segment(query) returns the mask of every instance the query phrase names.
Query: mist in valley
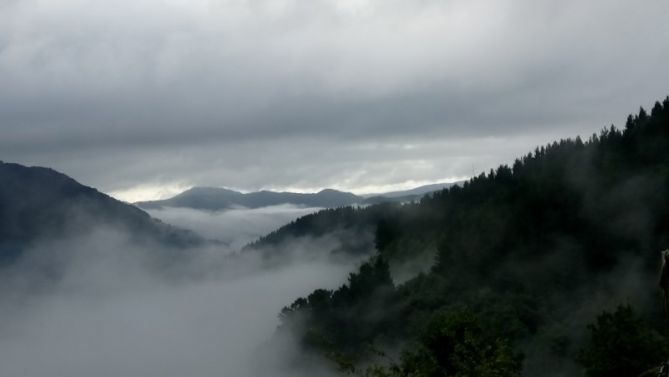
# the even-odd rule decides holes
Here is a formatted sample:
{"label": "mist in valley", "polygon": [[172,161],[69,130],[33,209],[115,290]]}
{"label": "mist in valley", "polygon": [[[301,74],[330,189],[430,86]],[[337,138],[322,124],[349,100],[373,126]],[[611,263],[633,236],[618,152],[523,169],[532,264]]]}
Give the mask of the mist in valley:
{"label": "mist in valley", "polygon": [[[193,259],[175,266],[164,260],[171,254],[157,246],[136,245],[125,232],[99,225],[91,234],[74,238],[43,241],[31,248],[19,262],[2,272],[0,294],[0,376],[43,376],[66,377],[89,376],[228,376],[232,377],[287,376],[300,375],[297,371],[283,368],[296,348],[291,342],[272,339],[279,321],[277,316],[283,306],[317,288],[326,287],[333,288],[341,284],[358,263],[355,259],[332,258],[317,251],[322,248],[318,240],[304,241],[285,255],[284,263],[272,268],[264,267],[258,254],[239,254],[230,259],[231,247],[223,245],[193,251]],[[189,211],[162,212],[163,218],[197,230],[210,237],[217,236],[232,245],[241,245],[256,235],[308,210],[289,207],[258,210],[236,210],[219,213],[200,213]]]}
{"label": "mist in valley", "polygon": [[180,208],[168,207],[146,210],[150,215],[172,225],[195,231],[207,238],[222,241],[231,252],[235,251],[276,229],[302,216],[319,211],[323,208],[298,206],[287,204],[272,206],[250,209],[241,207],[220,211],[206,211],[187,208]]}
{"label": "mist in valley", "polygon": [[669,377],[669,74],[669,0],[530,1],[244,0],[73,0],[0,0],[0,377],[491,377],[592,377],[660,375],[660,363]]}

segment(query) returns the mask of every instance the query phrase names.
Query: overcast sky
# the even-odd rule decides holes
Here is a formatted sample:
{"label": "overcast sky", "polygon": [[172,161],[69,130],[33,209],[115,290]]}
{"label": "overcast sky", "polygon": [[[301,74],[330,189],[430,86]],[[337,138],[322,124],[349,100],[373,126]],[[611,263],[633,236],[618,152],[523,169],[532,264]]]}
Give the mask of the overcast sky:
{"label": "overcast sky", "polygon": [[328,187],[367,192],[459,178],[496,166],[555,138],[589,134],[613,123],[620,125],[628,113],[669,95],[669,0],[404,0],[0,0],[0,159],[24,164],[49,166],[128,201],[167,195],[192,185],[224,186],[246,190],[263,188],[313,190]]}

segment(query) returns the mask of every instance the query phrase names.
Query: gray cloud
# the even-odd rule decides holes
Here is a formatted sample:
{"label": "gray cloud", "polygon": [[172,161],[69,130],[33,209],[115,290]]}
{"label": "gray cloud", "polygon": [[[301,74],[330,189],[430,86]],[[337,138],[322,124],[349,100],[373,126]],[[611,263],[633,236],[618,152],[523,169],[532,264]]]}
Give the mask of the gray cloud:
{"label": "gray cloud", "polygon": [[[27,0],[3,2],[0,18],[0,146],[5,160],[54,166],[109,192],[149,182],[219,183],[248,189],[263,185],[315,187],[339,184],[350,188],[419,179],[437,180],[449,176],[469,175],[472,168],[487,169],[552,138],[592,132],[613,122],[620,124],[628,112],[667,95],[669,83],[664,64],[669,58],[667,15],[669,4],[663,0],[566,2],[516,0],[494,1],[437,1],[319,0],[123,1],[112,4],[94,0],[56,2]],[[399,144],[413,144],[414,152],[392,151]],[[430,161],[431,169],[415,169],[416,161]],[[370,156],[365,147],[380,145],[379,155]],[[397,173],[389,177],[387,164],[395,166]],[[458,153],[445,149],[458,144]]]}

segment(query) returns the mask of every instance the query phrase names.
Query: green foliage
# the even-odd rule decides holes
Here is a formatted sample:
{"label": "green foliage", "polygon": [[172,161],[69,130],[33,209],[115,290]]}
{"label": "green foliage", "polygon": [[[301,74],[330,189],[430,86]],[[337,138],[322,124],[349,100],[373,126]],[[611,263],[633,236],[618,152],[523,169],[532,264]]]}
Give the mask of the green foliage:
{"label": "green foliage", "polygon": [[390,219],[384,218],[378,221],[375,234],[375,246],[378,250],[382,250],[392,243],[393,240],[397,237],[401,229],[398,223]]}
{"label": "green foliage", "polygon": [[590,337],[588,344],[584,347],[579,356],[579,360],[586,369],[588,376],[593,377],[626,376],[637,376],[652,367],[659,365],[669,357],[669,341],[638,318],[630,305],[621,305],[612,313],[606,311],[599,315],[594,323],[588,326]]}
{"label": "green foliage", "polygon": [[417,346],[403,355],[400,364],[387,367],[371,367],[365,371],[364,376],[369,377],[467,377],[471,376],[484,377],[511,377],[520,375],[521,365],[521,358],[518,354],[514,353],[508,343],[485,332],[471,312],[456,311],[439,315],[429,323]]}
{"label": "green foliage", "polygon": [[[430,322],[421,340],[422,345],[435,362],[438,372],[434,374],[435,367],[430,367],[425,371],[431,376],[513,376],[520,374],[520,358],[512,352],[510,346],[502,340],[489,336],[474,317],[472,313],[466,312],[455,312],[437,316],[435,320]],[[417,354],[404,359],[415,362],[408,364],[414,369],[422,368],[421,360],[424,356]]]}
{"label": "green foliage", "polygon": [[301,342],[309,348],[319,350],[343,368],[348,369],[348,365],[371,350],[369,346],[386,327],[390,327],[394,325],[386,320],[386,315],[392,312],[392,304],[397,293],[392,281],[387,262],[381,258],[362,264],[357,273],[350,274],[347,284],[334,291],[317,290],[305,298],[298,299],[289,307],[283,309],[280,316],[283,326],[307,328],[301,337]]}

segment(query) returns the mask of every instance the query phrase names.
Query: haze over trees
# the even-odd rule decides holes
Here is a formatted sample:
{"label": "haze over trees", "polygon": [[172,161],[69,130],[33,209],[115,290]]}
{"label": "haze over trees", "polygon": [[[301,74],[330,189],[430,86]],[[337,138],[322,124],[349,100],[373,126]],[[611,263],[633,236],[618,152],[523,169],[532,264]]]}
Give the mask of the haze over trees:
{"label": "haze over trees", "polygon": [[[246,246],[234,259],[203,259],[198,274],[210,278],[212,270],[225,265],[259,277],[266,288],[265,276],[279,266],[265,261],[302,261],[311,267],[309,255],[340,261],[338,270],[357,260],[363,260],[342,286],[316,289],[305,282],[305,294],[279,311],[280,324],[272,340],[254,356],[263,359],[265,351],[297,343],[297,352],[281,352],[281,362],[270,367],[309,375],[315,364],[321,374],[328,371],[365,377],[520,376],[635,376],[649,372],[669,357],[669,329],[656,286],[660,251],[669,247],[669,98],[655,104],[649,113],[643,109],[628,118],[623,128],[608,127],[582,141],[580,137],[555,141],[517,159],[511,166],[503,165],[466,182],[426,196],[415,202],[390,202],[366,206],[330,208],[300,218]],[[113,199],[52,170],[4,163],[0,164],[1,241],[3,262],[8,267],[36,243],[91,232],[100,224],[120,231],[135,243],[160,252],[158,266],[179,265],[193,248],[209,243],[195,234],[158,222],[140,209]],[[137,267],[124,261],[113,269],[114,284],[129,275],[123,270]],[[180,305],[181,296],[170,297],[170,305]],[[263,263],[243,267],[246,259]],[[329,284],[339,275],[327,273]]]}
{"label": "haze over trees", "polygon": [[[502,165],[465,183],[422,198],[421,203],[327,211],[296,222],[267,237],[264,242],[280,239],[285,233],[293,236],[323,232],[329,222],[334,227],[353,224],[375,230],[377,255],[349,277],[348,283],[335,290],[317,290],[282,309],[280,334],[294,336],[310,351],[324,356],[345,371],[376,376],[450,376],[517,375],[522,352],[524,375],[541,376],[576,375],[637,375],[669,358],[666,349],[667,319],[659,300],[656,282],[660,251],[669,246],[669,98],[654,104],[649,114],[643,109],[628,118],[623,128],[610,127],[588,137],[555,141],[517,159],[511,166]],[[407,261],[427,254],[433,255],[435,261],[427,271],[399,284],[391,278]],[[426,339],[440,338],[443,330],[447,340],[434,349]],[[403,348],[402,356],[389,362],[383,355]],[[468,347],[479,349],[483,354],[466,354]],[[382,366],[365,370],[371,361]],[[479,371],[459,358],[475,362]],[[451,330],[459,335],[449,340]],[[633,360],[620,361],[624,354]]]}
{"label": "haze over trees", "polygon": [[669,0],[502,0],[50,0],[0,0],[0,377],[669,377],[669,96]]}

